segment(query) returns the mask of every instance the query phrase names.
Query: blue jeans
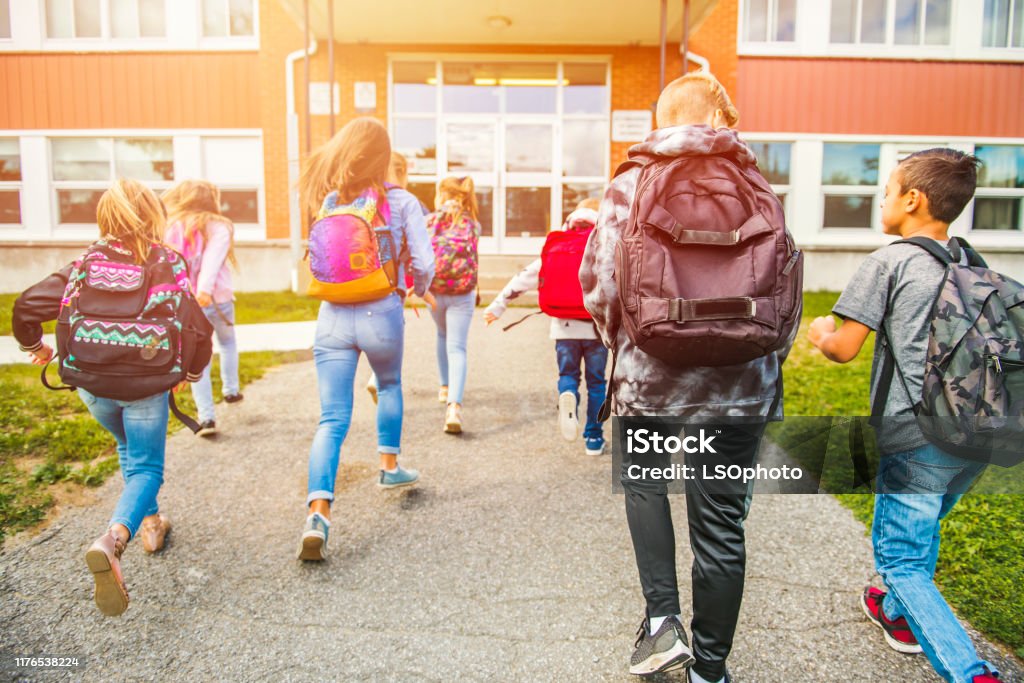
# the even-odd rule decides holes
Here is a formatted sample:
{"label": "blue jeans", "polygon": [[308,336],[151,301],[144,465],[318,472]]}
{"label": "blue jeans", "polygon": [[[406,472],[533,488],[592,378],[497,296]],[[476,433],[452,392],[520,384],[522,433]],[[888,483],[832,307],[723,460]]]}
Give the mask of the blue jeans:
{"label": "blue jeans", "polygon": [[321,417],[310,451],[307,503],[319,499],[333,501],[335,484],[341,449],[351,423],[354,381],[360,353],[365,353],[378,382],[377,428],[379,453],[396,454],[400,452],[403,409],[401,374],[404,345],[404,314],[402,300],[396,293],[382,299],[364,304],[348,305],[322,303],[319,313],[314,349],[321,408]]}
{"label": "blue jeans", "polygon": [[911,450],[883,456],[879,467],[872,536],[876,567],[889,590],[883,605],[884,612],[891,620],[904,616],[932,666],[945,680],[957,683],[969,683],[975,675],[983,674],[985,667],[995,668],[980,659],[970,639],[934,583],[934,572],[939,553],[940,522],[984,469],[985,464],[957,458],[929,444]]}
{"label": "blue jeans", "polygon": [[[222,386],[222,394],[227,395],[238,394],[240,390],[238,371],[239,359],[234,326],[235,314],[233,301],[216,304],[203,308],[204,314],[213,325],[219,349]],[[200,422],[210,421],[214,420],[214,405],[211,376],[212,360],[204,370],[200,380],[192,384],[192,394],[195,401]]]}
{"label": "blue jeans", "polygon": [[581,363],[585,361],[585,373],[588,395],[586,424],[583,434],[585,439],[603,438],[602,426],[597,417],[601,406],[605,400],[606,388],[605,371],[608,354],[607,348],[598,340],[556,340],[556,352],[559,371],[558,388],[559,394],[569,391],[575,395],[579,406],[580,396],[579,392],[581,369]]}
{"label": "blue jeans", "polygon": [[164,462],[169,409],[167,392],[134,401],[120,401],[96,396],[83,389],[78,389],[78,393],[92,415],[116,440],[121,471],[125,485],[109,524],[123,524],[134,537],[144,517],[158,513],[157,495],[163,482]]}
{"label": "blue jeans", "polygon": [[437,338],[436,349],[439,369],[440,385],[448,387],[448,402],[462,404],[467,374],[467,342],[469,330],[475,311],[476,291],[464,294],[456,295],[435,295],[437,304],[432,313],[437,329]]}

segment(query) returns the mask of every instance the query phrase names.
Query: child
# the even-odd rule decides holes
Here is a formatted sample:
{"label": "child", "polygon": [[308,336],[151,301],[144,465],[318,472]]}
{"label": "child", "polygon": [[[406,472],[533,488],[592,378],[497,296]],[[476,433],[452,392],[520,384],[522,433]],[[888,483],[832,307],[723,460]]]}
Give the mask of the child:
{"label": "child", "polygon": [[467,373],[467,339],[478,296],[476,290],[478,274],[478,241],[481,229],[477,217],[478,210],[473,181],[469,176],[463,178],[449,177],[441,181],[435,201],[437,210],[428,217],[428,227],[436,258],[436,274],[429,290],[437,302],[430,309],[437,327],[437,354],[440,379],[439,400],[447,405],[444,426],[445,433],[457,434],[462,432],[461,410]]}
{"label": "child", "polygon": [[[936,671],[948,681],[981,683],[998,680],[990,664],[980,659],[969,638],[933,582],[938,553],[940,523],[984,468],[984,464],[955,457],[927,441],[916,423],[913,406],[921,396],[932,306],[944,278],[944,265],[915,244],[896,243],[874,252],[861,266],[832,310],[845,321],[837,331],[833,316],[815,318],[808,331],[809,339],[828,359],[845,364],[857,356],[871,330],[877,331],[871,385],[872,396],[878,392],[880,371],[888,342],[898,367],[884,407],[885,420],[878,426],[877,441],[881,454],[872,536],[876,566],[889,592],[867,587],[860,602],[869,619],[883,630],[888,645],[903,653],[924,652]],[[881,218],[885,234],[928,238],[946,247],[949,227],[971,199],[976,187],[977,158],[955,150],[937,148],[911,154],[892,171],[886,186]]]}
{"label": "child", "polygon": [[[398,466],[403,414],[401,375],[404,344],[404,311],[397,284],[404,281],[404,264],[399,262],[389,288],[380,296],[348,303],[333,303],[326,298],[319,310],[314,350],[321,407],[320,422],[310,449],[307,517],[298,552],[299,560],[325,560],[330,518],[341,448],[351,423],[355,373],[360,355],[365,353],[378,380],[377,430],[380,465],[378,487],[388,489],[416,484],[420,473]],[[389,235],[391,248],[404,242],[408,246],[415,292],[422,296],[434,275],[434,260],[419,203],[413,195],[397,187],[384,189],[392,149],[386,128],[374,118],[355,118],[309,157],[299,187],[311,214],[321,220],[333,217],[357,216]],[[339,283],[325,287],[342,290],[352,283],[351,274],[362,271],[366,262],[386,258],[379,241],[368,245],[351,241],[332,243],[332,253],[323,254],[339,277]],[[360,248],[338,254],[339,246]],[[314,240],[311,232],[310,254],[313,265]],[[397,256],[397,249],[386,256]]]}
{"label": "child", "polygon": [[[624,328],[627,314],[619,296],[631,291],[616,280],[616,251],[623,246],[623,233],[636,227],[631,221],[632,211],[650,197],[637,190],[645,166],[669,165],[666,176],[683,186],[679,190],[722,225],[700,224],[699,230],[729,226],[749,213],[716,194],[694,193],[683,172],[728,173],[734,181],[722,184],[724,190],[745,185],[749,193],[757,186],[757,209],[775,232],[784,221],[782,208],[757,170],[755,155],[733,130],[739,115],[720,82],[707,72],[694,72],[675,80],[662,91],[657,104],[657,129],[629,150],[629,164],[613,179],[601,204],[598,222],[587,243],[579,276],[585,303],[606,346],[615,353],[608,395],[618,416],[666,415],[713,420],[727,416],[749,418],[750,425],[716,427],[716,456],[743,467],[753,465],[764,428],[764,419],[782,414],[781,367],[796,333],[795,323],[778,350],[738,364],[716,365],[695,352],[688,366],[680,367],[640,350]],[[631,461],[627,453],[622,464],[627,519],[647,608],[630,662],[630,673],[644,675],[691,666],[687,676],[692,683],[728,681],[726,660],[731,651],[743,594],[746,556],[743,524],[750,507],[749,487],[741,480],[730,480],[713,492],[694,477],[685,481],[689,541],[693,552],[692,583],[692,651],[682,625],[676,569],[675,536],[666,482],[634,479],[625,476]],[[715,246],[712,265],[705,269],[676,268],[674,279],[716,278],[716,283],[730,281],[726,252]],[[708,254],[708,247],[681,247],[677,256]],[[659,229],[674,228],[662,214]],[[799,320],[798,307],[787,321]],[[719,350],[709,344],[707,354]],[[662,207],[663,195],[654,197]],[[664,264],[667,281],[670,264]]]}
{"label": "child", "polygon": [[[574,441],[579,435],[578,407],[580,402],[579,391],[581,369],[584,361],[588,395],[586,426],[583,433],[586,453],[590,455],[600,455],[604,449],[603,427],[597,418],[599,410],[605,399],[605,373],[608,351],[598,337],[591,319],[565,318],[551,317],[550,338],[554,339],[559,372],[558,385],[559,426],[565,440]],[[543,259],[537,258],[513,278],[484,312],[485,320],[488,326],[503,315],[509,302],[529,291],[538,288]],[[568,217],[562,227],[562,231],[579,231],[588,235],[597,221],[598,198],[583,200]],[[579,267],[578,261],[573,270],[574,279]],[[577,293],[582,307],[582,292]],[[585,244],[586,237],[581,233],[581,238]]]}
{"label": "child", "polygon": [[[234,327],[235,316],[230,266],[238,267],[233,251],[233,224],[220,212],[220,190],[210,182],[198,180],[185,180],[161,195],[169,216],[165,242],[184,256],[189,265],[191,282],[198,301],[215,330],[220,356],[220,369],[224,402],[231,404],[242,400],[238,372],[239,359]],[[193,384],[192,391],[199,415],[200,429],[197,436],[212,436],[216,431],[211,375],[212,363],[204,369],[201,380]]]}
{"label": "child", "polygon": [[[47,365],[54,351],[42,341],[42,322],[58,319],[57,340],[61,378],[74,387],[94,418],[114,436],[125,486],[106,532],[91,545],[85,559],[95,581],[95,601],[101,612],[111,617],[123,613],[128,605],[128,594],[119,562],[127,543],[139,532],[146,553],[161,551],[171,523],[158,509],[157,497],[163,478],[170,387],[183,378],[195,383],[211,356],[210,327],[191,292],[184,261],[175,251],[160,245],[166,217],[163,205],[149,189],[134,180],[121,179],[101,196],[96,213],[101,238],[79,259],[25,291],[14,304],[13,331],[22,349],[28,351],[36,365]],[[172,335],[152,334],[154,328],[165,329],[174,326],[180,331],[181,350],[175,361]],[[147,359],[163,364],[165,358],[174,361],[177,371],[166,372],[161,364],[150,374],[145,374]],[[142,306],[142,325],[126,321],[125,312],[136,314]],[[117,318],[117,324],[95,325],[106,318]],[[133,282],[144,282],[149,291],[131,287]],[[147,389],[160,388],[148,395]]]}

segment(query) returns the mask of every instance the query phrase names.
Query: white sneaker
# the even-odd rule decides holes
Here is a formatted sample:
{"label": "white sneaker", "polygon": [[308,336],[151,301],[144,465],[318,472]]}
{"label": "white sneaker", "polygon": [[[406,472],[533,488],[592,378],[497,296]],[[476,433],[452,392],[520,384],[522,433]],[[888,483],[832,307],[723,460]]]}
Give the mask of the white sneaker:
{"label": "white sneaker", "polygon": [[448,386],[440,386],[438,394],[438,401],[443,404],[448,404]]}
{"label": "white sneaker", "polygon": [[459,404],[451,403],[447,405],[444,433],[454,434],[458,434],[462,432],[462,427],[461,412]]}
{"label": "white sneaker", "polygon": [[575,441],[579,436],[579,423],[577,413],[577,400],[575,396],[572,392],[567,391],[561,393],[558,400],[559,414],[559,425],[562,436],[568,441]]}
{"label": "white sneaker", "polygon": [[366,387],[367,392],[369,393],[372,400],[375,405],[378,404],[378,389],[376,381],[376,376],[372,373]]}

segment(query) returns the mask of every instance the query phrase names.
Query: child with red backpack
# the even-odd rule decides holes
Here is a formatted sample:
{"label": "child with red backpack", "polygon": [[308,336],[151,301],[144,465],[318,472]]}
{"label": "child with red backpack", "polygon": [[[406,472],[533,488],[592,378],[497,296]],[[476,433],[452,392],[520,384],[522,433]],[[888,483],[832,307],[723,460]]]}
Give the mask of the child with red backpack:
{"label": "child with red backpack", "polygon": [[60,377],[70,389],[74,387],[94,418],[114,436],[125,485],[106,532],[91,545],[84,558],[95,580],[94,600],[103,615],[116,616],[126,611],[129,599],[120,563],[126,544],[138,534],[147,553],[161,551],[171,523],[158,509],[157,497],[163,478],[169,408],[195,430],[199,427],[178,412],[169,393],[184,381],[197,382],[211,356],[212,329],[191,291],[186,264],[178,253],[160,243],[166,220],[165,209],[153,192],[135,180],[120,179],[101,196],[96,212],[101,237],[79,259],[26,290],[15,303],[12,328],[20,347],[31,354],[33,364],[47,366],[54,351],[42,341],[42,323],[56,319]]}
{"label": "child with red backpack", "polygon": [[514,276],[485,311],[485,320],[489,325],[503,315],[510,301],[533,289],[538,289],[540,308],[551,317],[550,337],[554,340],[559,371],[558,386],[559,424],[562,436],[569,441],[575,441],[579,435],[579,420],[578,416],[580,375],[584,362],[588,396],[586,425],[583,432],[586,454],[601,455],[605,444],[602,425],[598,418],[598,412],[605,399],[606,385],[605,373],[608,351],[597,335],[590,315],[583,306],[583,296],[578,274],[587,240],[597,221],[598,199],[586,199],[567,217],[562,229],[549,234],[540,257]]}
{"label": "child with red backpack", "polygon": [[462,433],[461,409],[467,373],[467,339],[478,298],[477,290],[478,268],[478,242],[481,229],[477,217],[477,203],[473,181],[470,177],[448,177],[440,182],[435,202],[437,210],[428,217],[427,226],[435,254],[436,270],[430,289],[435,301],[430,310],[437,327],[437,352],[440,380],[439,400],[446,404],[444,431],[451,434]]}

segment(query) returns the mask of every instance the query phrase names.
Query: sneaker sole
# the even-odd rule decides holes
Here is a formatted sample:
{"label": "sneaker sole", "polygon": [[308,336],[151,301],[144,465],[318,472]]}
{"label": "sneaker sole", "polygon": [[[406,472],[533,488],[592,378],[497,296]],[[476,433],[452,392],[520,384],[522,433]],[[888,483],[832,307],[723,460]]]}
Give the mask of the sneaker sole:
{"label": "sneaker sole", "polygon": [[656,653],[643,662],[631,666],[629,672],[633,675],[645,676],[688,668],[695,663],[695,659],[690,650],[680,641],[669,650],[662,653]]}
{"label": "sneaker sole", "polygon": [[894,650],[903,654],[920,654],[923,650],[920,645],[912,645],[900,642],[891,636],[880,621],[870,612],[863,595],[858,599],[862,610],[868,618],[870,622],[881,629],[885,638],[887,644]]}
{"label": "sneaker sole", "polygon": [[559,406],[559,425],[561,433],[564,439],[571,442],[576,440],[579,436],[579,425],[578,418],[576,414],[577,402],[574,396],[571,393],[565,392],[559,395],[558,408]]}
{"label": "sneaker sole", "polygon": [[206,437],[211,436],[217,433],[217,428],[205,428],[199,430],[195,435],[202,437]]}
{"label": "sneaker sole", "polygon": [[461,423],[450,422],[446,422],[444,429],[444,432],[450,434],[460,434],[462,431],[462,427]]}
{"label": "sneaker sole", "polygon": [[405,482],[390,484],[377,483],[378,488],[385,489],[391,489],[400,488],[413,485],[418,483],[418,477],[417,479]]}
{"label": "sneaker sole", "polygon": [[377,388],[369,384],[366,388],[368,393],[370,394],[371,399],[375,405],[378,404],[378,393]]}
{"label": "sneaker sole", "polygon": [[127,609],[129,600],[127,594],[119,583],[111,566],[109,559],[105,553],[99,550],[89,550],[86,555],[86,564],[93,575],[95,584],[94,599],[97,606],[102,613],[107,616],[119,616]]}
{"label": "sneaker sole", "polygon": [[598,456],[604,454],[604,446],[600,449],[595,449],[585,448],[586,454],[592,456]]}
{"label": "sneaker sole", "polygon": [[298,559],[304,561],[322,561],[326,559],[325,548],[325,540],[321,535],[311,534],[302,538],[298,555]]}

